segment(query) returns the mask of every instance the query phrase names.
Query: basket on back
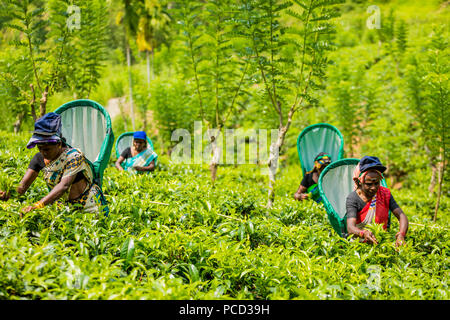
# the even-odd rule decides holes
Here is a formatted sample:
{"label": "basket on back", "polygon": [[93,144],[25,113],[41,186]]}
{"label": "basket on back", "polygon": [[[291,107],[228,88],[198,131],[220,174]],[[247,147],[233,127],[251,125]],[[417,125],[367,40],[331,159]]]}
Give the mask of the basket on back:
{"label": "basket on back", "polygon": [[85,156],[91,165],[94,172],[94,180],[101,188],[103,176],[103,173],[108,164],[114,142],[114,135],[112,129],[110,115],[100,104],[94,101],[86,99],[81,99],[65,103],[54,112],[61,115],[62,131],[62,135],[66,140],[67,144],[82,151]]}
{"label": "basket on back", "polygon": [[[329,221],[333,228],[340,236],[344,237],[348,236],[346,218],[346,198],[353,190],[354,186],[353,177],[353,173],[360,160],[353,158],[347,158],[335,161],[328,165],[321,174],[318,181],[319,191],[328,216]],[[384,179],[380,182],[382,186],[387,187],[386,182]],[[389,228],[391,212],[389,212],[389,219],[388,226]]]}
{"label": "basket on back", "polygon": [[[134,132],[126,132],[122,134],[121,134],[116,141],[115,145],[115,149],[116,157],[119,158],[123,151],[127,148],[132,146],[133,142],[133,136]],[[153,142],[151,140],[147,135],[147,148],[151,150],[154,150]],[[155,159],[155,166],[157,163],[157,156]],[[147,162],[146,166],[150,164],[148,163]]]}
{"label": "basket on back", "polygon": [[342,158],[343,154],[344,142],[343,136],[337,128],[327,123],[319,123],[307,127],[299,134],[297,141],[297,148],[302,170],[303,176],[314,167],[314,158],[321,152],[326,152],[331,156],[331,160],[335,161]]}

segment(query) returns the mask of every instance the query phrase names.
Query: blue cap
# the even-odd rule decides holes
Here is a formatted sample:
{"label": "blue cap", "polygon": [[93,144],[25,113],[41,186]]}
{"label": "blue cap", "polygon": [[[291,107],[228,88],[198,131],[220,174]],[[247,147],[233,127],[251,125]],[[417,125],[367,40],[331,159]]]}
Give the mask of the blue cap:
{"label": "blue cap", "polygon": [[53,112],[51,112],[46,114],[37,120],[36,121],[34,127],[36,129],[32,132],[35,134],[50,136],[55,135],[60,135],[61,133],[61,117],[60,115]]}
{"label": "blue cap", "polygon": [[146,140],[147,138],[145,131],[136,131],[135,133],[134,131],[133,138],[135,139],[139,139]]}
{"label": "blue cap", "polygon": [[373,169],[378,171],[382,173],[386,170],[386,167],[382,165],[382,164],[379,159],[379,158],[372,156],[364,156],[360,161],[360,173],[362,173],[368,170]]}
{"label": "blue cap", "polygon": [[61,115],[51,112],[46,114],[42,117],[36,120],[34,127],[35,129],[32,136],[27,144],[28,149],[32,148],[38,143],[53,143],[61,141]]}

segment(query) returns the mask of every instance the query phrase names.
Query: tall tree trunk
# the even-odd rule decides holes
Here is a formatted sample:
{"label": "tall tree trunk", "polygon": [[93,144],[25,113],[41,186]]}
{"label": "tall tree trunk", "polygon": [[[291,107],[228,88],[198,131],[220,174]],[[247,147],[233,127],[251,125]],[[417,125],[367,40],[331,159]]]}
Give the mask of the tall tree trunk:
{"label": "tall tree trunk", "polygon": [[[118,105],[120,112],[121,115],[123,120],[124,126],[125,133],[127,130],[128,132],[127,125],[127,121],[125,112],[123,108],[122,99],[122,97],[119,97],[118,100]],[[126,100],[125,96],[124,98],[123,96],[124,101]]]}
{"label": "tall tree trunk", "polygon": [[[150,98],[150,83],[152,78],[151,73],[151,69],[150,55],[148,50],[146,50],[146,56],[147,76],[147,83],[148,95]],[[147,129],[148,122],[147,121],[147,105],[141,107],[145,108],[144,109],[143,114],[143,130],[146,131]],[[153,55],[153,50],[152,52],[152,57]]]}
{"label": "tall tree trunk", "polygon": [[14,133],[16,134],[20,131],[21,125],[23,121],[25,114],[26,113],[22,112],[18,115],[18,118],[16,122],[15,122],[13,126],[14,126]]}
{"label": "tall tree trunk", "polygon": [[44,92],[42,93],[42,97],[40,101],[40,117],[44,116],[46,113],[46,106],[48,98],[48,90],[49,86],[47,85],[45,88]]}
{"label": "tall tree trunk", "polygon": [[438,187],[437,198],[436,202],[434,215],[433,220],[433,222],[436,222],[437,218],[437,214],[439,209],[440,203],[440,199],[441,197],[443,180],[445,167],[445,163],[443,162],[438,165],[439,168],[438,173]]}
{"label": "tall tree trunk", "polygon": [[217,140],[220,136],[220,130],[221,129],[217,130],[216,134],[212,134],[210,137],[211,146],[212,150],[212,156],[210,164],[211,180],[214,186],[214,184],[217,176],[217,172],[219,164],[220,158],[220,149],[217,144]]}
{"label": "tall tree trunk", "polygon": [[425,151],[428,156],[429,162],[430,168],[431,166],[432,173],[430,181],[430,184],[428,188],[430,194],[431,196],[434,191],[434,190],[436,183],[436,176],[438,172],[437,165],[436,167],[435,162],[436,158],[431,156],[431,152],[428,146],[426,144],[424,147]]}
{"label": "tall tree trunk", "polygon": [[276,172],[278,167],[279,153],[283,145],[285,136],[288,128],[287,127],[281,127],[278,131],[278,136],[275,143],[270,143],[270,149],[268,163],[269,182],[268,191],[268,201],[266,207],[271,208],[274,202],[275,196],[275,188]]}
{"label": "tall tree trunk", "polygon": [[34,122],[36,122],[37,118],[36,112],[35,105],[36,98],[33,84],[30,84],[30,88],[32,92],[32,100],[30,102],[31,114]]}
{"label": "tall tree trunk", "polygon": [[130,113],[132,124],[133,131],[135,131],[135,120],[134,116],[133,99],[132,83],[131,64],[131,58],[130,47],[127,38],[126,43],[127,62],[129,77],[129,82],[130,102]]}
{"label": "tall tree trunk", "polygon": [[[293,116],[296,111],[295,105],[289,109],[286,125],[282,126],[282,115],[281,110],[279,115],[280,117],[280,126],[278,132],[278,136],[275,144],[271,143],[270,148],[270,153],[268,162],[269,176],[269,184],[268,199],[267,208],[271,208],[273,204],[275,197],[275,184],[276,172],[278,165],[279,154],[284,143],[287,131],[288,131],[292,122]],[[271,136],[271,141],[273,138]]]}
{"label": "tall tree trunk", "polygon": [[431,178],[430,180],[430,184],[428,190],[431,195],[434,191],[434,190],[436,183],[436,177],[438,172],[437,168],[435,164],[431,162],[430,164],[432,172]]}
{"label": "tall tree trunk", "polygon": [[151,71],[150,66],[150,57],[149,52],[150,51],[146,50],[146,58],[147,74],[147,82],[149,93],[150,91],[150,84],[151,78],[150,69]]}
{"label": "tall tree trunk", "polygon": [[273,204],[275,197],[275,184],[276,172],[278,165],[278,156],[276,155],[278,147],[277,143],[275,144],[271,144],[270,149],[270,154],[268,163],[269,175],[268,197],[267,208],[271,208]]}

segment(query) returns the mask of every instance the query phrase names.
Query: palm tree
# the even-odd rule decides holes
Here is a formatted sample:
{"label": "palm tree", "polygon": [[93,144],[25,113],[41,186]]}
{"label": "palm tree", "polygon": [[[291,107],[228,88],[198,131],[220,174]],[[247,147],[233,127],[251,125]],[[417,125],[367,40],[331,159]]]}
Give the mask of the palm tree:
{"label": "palm tree", "polygon": [[[168,26],[171,19],[167,12],[163,9],[165,5],[164,1],[156,0],[147,0],[139,7],[139,19],[137,33],[137,45],[139,51],[145,51],[146,55],[147,71],[147,80],[148,92],[150,95],[150,83],[152,76],[150,65],[153,65],[154,53],[155,48],[159,46],[167,37],[168,31]],[[144,106],[144,130],[146,130],[147,123],[145,114],[146,108]]]}
{"label": "palm tree", "polygon": [[125,41],[129,81],[130,108],[133,131],[135,130],[135,121],[133,103],[133,90],[131,68],[131,57],[130,40],[134,38],[137,34],[139,17],[138,12],[140,1],[132,0],[116,0],[117,4],[121,6],[122,8],[118,13],[116,17],[116,24],[122,24],[124,28],[125,32]]}

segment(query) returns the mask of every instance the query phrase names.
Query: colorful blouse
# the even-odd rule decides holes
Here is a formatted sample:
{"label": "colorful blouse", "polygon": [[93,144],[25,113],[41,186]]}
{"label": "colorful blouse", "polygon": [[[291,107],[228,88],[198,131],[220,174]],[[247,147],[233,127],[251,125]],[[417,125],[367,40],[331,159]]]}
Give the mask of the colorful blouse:
{"label": "colorful blouse", "polygon": [[66,148],[57,159],[45,165],[42,169],[44,179],[49,189],[52,190],[64,177],[82,174],[87,181],[87,185],[85,190],[77,199],[68,200],[69,190],[64,193],[60,199],[60,201],[64,201],[73,204],[78,204],[82,206],[85,212],[99,212],[101,211],[107,216],[109,212],[106,201],[100,187],[94,183],[94,174],[90,165],[82,152],[74,148]]}

